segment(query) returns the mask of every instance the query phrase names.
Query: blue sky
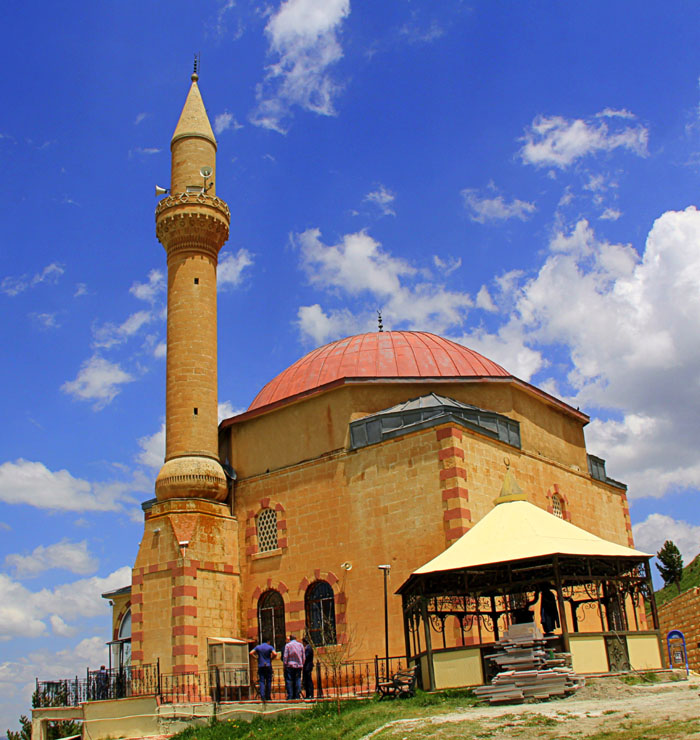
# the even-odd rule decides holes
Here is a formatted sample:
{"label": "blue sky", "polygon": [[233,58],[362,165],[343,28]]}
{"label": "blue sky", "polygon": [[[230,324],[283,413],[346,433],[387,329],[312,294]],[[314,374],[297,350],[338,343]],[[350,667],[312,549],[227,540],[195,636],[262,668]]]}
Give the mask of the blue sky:
{"label": "blue sky", "polygon": [[676,540],[688,561],[699,549],[697,438],[700,432],[700,214],[695,210],[700,184],[700,6],[692,2],[519,3],[325,0],[158,2],[8,4],[3,17],[4,103],[0,109],[0,156],[6,181],[0,223],[1,395],[4,421],[0,430],[0,731],[15,726],[19,707],[27,706],[34,676],[74,675],[102,661],[110,614],[99,593],[126,583],[142,531],[140,501],[150,497],[163,454],[165,254],[154,235],[154,185],[169,182],[169,141],[188,90],[193,52],[201,52],[200,87],[219,141],[217,192],[232,208],[231,236],[221,255],[219,298],[219,396],[224,416],[246,407],[264,383],[307,351],[336,337],[376,328],[376,309],[382,309],[385,327],[434,331],[468,345],[590,414],[588,450],[607,459],[608,475],[628,483],[637,546],[655,552],[667,537]]}

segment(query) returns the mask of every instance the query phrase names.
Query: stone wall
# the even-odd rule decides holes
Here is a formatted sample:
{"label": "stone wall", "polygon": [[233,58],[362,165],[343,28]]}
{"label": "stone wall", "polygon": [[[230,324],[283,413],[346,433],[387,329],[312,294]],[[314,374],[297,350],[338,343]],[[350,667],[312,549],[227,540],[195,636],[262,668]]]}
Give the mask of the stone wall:
{"label": "stone wall", "polygon": [[677,596],[658,609],[660,629],[666,651],[666,637],[669,631],[674,629],[682,631],[685,636],[689,667],[695,671],[700,671],[700,587],[694,587]]}
{"label": "stone wall", "polygon": [[[242,595],[247,615],[247,638],[257,639],[257,602],[266,590],[275,589],[283,596],[287,632],[303,633],[305,623],[304,594],[309,584],[322,578],[335,589],[338,635],[355,643],[355,658],[368,658],[384,652],[383,576],[377,565],[392,564],[389,586],[389,611],[390,653],[404,654],[402,602],[394,593],[413,570],[439,554],[491,510],[502,486],[506,460],[530,502],[550,512],[552,494],[559,494],[567,520],[599,536],[626,546],[632,543],[625,491],[591,479],[589,475],[534,451],[524,451],[455,424],[443,424],[351,451],[339,450],[310,461],[238,480],[235,489],[236,515],[241,524]],[[279,547],[271,552],[259,552],[255,519],[266,507],[277,511]],[[529,448],[538,449],[535,424],[528,427]],[[447,646],[459,640],[458,631],[448,625]],[[348,572],[340,568],[345,561],[353,566]]]}

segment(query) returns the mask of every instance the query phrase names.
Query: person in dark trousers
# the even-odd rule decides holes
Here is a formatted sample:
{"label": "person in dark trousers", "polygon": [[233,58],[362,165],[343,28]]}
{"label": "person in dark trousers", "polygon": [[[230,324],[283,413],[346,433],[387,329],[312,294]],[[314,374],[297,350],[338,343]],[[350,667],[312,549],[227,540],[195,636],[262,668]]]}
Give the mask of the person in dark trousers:
{"label": "person in dark trousers", "polygon": [[555,628],[560,627],[560,622],[556,598],[549,588],[541,588],[540,618],[544,634],[549,635],[553,633]]}
{"label": "person in dark trousers", "polygon": [[283,661],[286,671],[286,691],[288,700],[297,700],[301,698],[301,678],[305,657],[305,653],[303,645],[297,641],[295,635],[290,635],[289,640],[284,649],[283,657]]}
{"label": "person in dark trousers", "polygon": [[105,665],[101,665],[97,675],[97,700],[104,700],[108,698],[109,682],[109,676],[107,671]]}
{"label": "person in dark trousers", "polygon": [[272,673],[272,659],[277,658],[278,654],[268,642],[264,641],[250,651],[250,655],[258,658],[258,670],[259,688],[260,696],[262,701],[269,701],[271,697]]}
{"label": "person in dark trousers", "polygon": [[312,646],[306,638],[302,638],[302,642],[304,646],[305,656],[302,674],[302,680],[304,695],[306,699],[314,699],[314,693],[313,672],[314,664],[314,651]]}

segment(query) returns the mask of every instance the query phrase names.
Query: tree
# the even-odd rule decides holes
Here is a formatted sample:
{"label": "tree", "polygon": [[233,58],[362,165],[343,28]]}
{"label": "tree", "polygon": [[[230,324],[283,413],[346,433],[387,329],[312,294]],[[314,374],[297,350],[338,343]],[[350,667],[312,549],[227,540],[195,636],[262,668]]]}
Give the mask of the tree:
{"label": "tree", "polygon": [[680,552],[676,545],[670,540],[666,540],[662,548],[657,553],[657,557],[661,564],[655,563],[664,581],[665,587],[675,582],[679,595],[681,591],[680,583],[683,572],[683,560]]}
{"label": "tree", "polygon": [[[59,706],[67,706],[67,690],[63,687],[59,687],[59,690],[51,692],[43,691],[35,691],[32,696],[32,708]],[[81,730],[81,724],[73,721],[48,722],[47,735],[47,740],[55,740],[80,734]],[[22,714],[19,719],[20,731],[6,730],[7,740],[31,740],[31,719]]]}
{"label": "tree", "polygon": [[356,632],[352,627],[348,627],[348,631],[336,638],[335,625],[333,625],[332,633],[318,640],[318,645],[312,641],[310,633],[308,638],[315,650],[316,659],[326,670],[330,674],[335,692],[337,715],[341,714],[341,699],[343,679],[343,669],[352,658],[358,646],[356,638]]}

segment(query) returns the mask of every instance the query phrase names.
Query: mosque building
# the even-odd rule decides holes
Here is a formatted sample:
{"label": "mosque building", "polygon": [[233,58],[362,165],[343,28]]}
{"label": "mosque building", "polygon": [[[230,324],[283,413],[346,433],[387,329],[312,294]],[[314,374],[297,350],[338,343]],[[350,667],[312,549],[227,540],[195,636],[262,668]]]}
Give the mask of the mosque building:
{"label": "mosque building", "polygon": [[[217,193],[216,160],[217,146],[195,75],[171,142],[172,165],[170,190],[156,207],[156,233],[167,254],[166,458],[155,483],[155,498],[144,504],[144,532],[128,586],[104,595],[113,602],[113,663],[158,664],[164,674],[203,671],[212,663],[212,645],[269,639],[280,650],[286,634],[307,635],[315,645],[349,644],[348,655],[358,660],[384,654],[384,579],[388,577],[389,653],[405,655],[404,616],[397,589],[417,568],[439,555],[493,510],[507,471],[518,482],[525,500],[541,510],[618,545],[633,547],[626,486],[607,477],[604,461],[587,453],[584,432],[589,417],[469,348],[427,332],[382,330],[336,340],[305,355],[264,385],[246,411],[217,424],[217,255],[229,236],[230,209]],[[473,627],[467,630],[447,629],[446,644],[474,645],[481,639]],[[223,384],[231,383],[233,370],[226,369]]]}

